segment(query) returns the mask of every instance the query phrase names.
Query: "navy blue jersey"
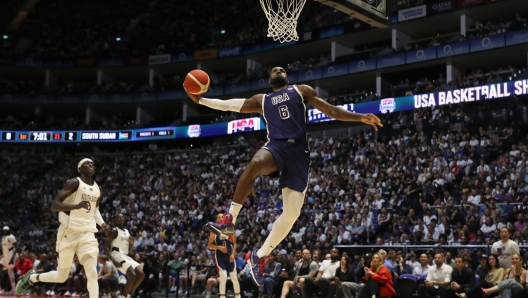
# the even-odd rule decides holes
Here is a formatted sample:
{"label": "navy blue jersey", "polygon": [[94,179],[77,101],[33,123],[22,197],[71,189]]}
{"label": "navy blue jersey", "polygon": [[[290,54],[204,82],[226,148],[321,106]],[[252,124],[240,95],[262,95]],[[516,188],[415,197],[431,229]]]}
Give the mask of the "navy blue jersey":
{"label": "navy blue jersey", "polygon": [[262,104],[263,114],[267,129],[268,139],[294,139],[300,141],[307,141],[306,130],[306,105],[300,92],[295,85],[288,85],[286,88],[279,91],[264,95]]}
{"label": "navy blue jersey", "polygon": [[230,237],[229,239],[221,238],[220,236],[216,236],[215,239],[215,245],[220,246],[226,247],[227,249],[227,254],[225,254],[219,250],[214,251],[219,255],[228,255],[232,254],[233,248],[233,244]]}

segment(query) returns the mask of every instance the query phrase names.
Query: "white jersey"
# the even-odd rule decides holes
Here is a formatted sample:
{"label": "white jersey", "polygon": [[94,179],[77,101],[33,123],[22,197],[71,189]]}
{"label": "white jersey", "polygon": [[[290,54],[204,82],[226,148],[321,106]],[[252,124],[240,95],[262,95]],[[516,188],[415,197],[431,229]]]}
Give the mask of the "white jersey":
{"label": "white jersey", "polygon": [[128,230],[126,229],[122,230],[118,228],[114,228],[118,233],[116,237],[112,242],[112,250],[114,250],[114,247],[119,249],[119,253],[120,252],[124,254],[128,254],[129,250],[129,242],[130,234]]}
{"label": "white jersey", "polygon": [[66,228],[81,231],[97,232],[97,228],[94,216],[96,209],[97,203],[101,193],[97,183],[90,185],[83,182],[80,178],[76,178],[79,183],[78,189],[64,200],[64,204],[69,204],[76,205],[83,201],[87,201],[91,204],[88,210],[83,208],[69,211],[70,212],[59,212],[59,222]]}
{"label": "white jersey", "polygon": [[14,252],[14,243],[16,243],[16,238],[12,235],[2,236],[2,251],[4,256],[8,256],[10,255],[9,252],[12,251]]}

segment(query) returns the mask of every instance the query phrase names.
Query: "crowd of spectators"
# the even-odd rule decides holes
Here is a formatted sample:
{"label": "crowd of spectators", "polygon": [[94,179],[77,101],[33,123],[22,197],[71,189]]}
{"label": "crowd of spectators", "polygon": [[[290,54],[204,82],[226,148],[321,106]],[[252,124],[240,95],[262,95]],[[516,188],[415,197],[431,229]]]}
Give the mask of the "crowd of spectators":
{"label": "crowd of spectators", "polygon": [[[528,238],[528,226],[524,222],[527,200],[526,135],[512,114],[490,120],[488,114],[471,109],[465,115],[460,107],[453,107],[409,112],[382,117],[385,128],[376,135],[368,131],[309,138],[312,162],[304,211],[285,242],[277,247],[277,251],[291,258],[297,249],[321,250],[324,254],[337,244],[413,245],[420,244],[435,246],[476,244],[488,246],[499,239],[499,228],[507,227],[513,241],[522,245]],[[176,256],[197,266],[210,263],[206,246],[207,235],[200,227],[229,206],[237,179],[252,156],[264,143],[259,138],[249,142],[241,136],[222,146],[169,150],[153,143],[142,151],[107,152],[94,155],[97,172],[96,180],[103,190],[101,212],[108,223],[119,212],[125,214],[128,227],[135,239],[134,248],[149,269],[168,274],[165,264]],[[29,173],[23,161],[31,153],[9,152],[15,155],[11,164],[17,168],[7,168],[0,187],[12,194],[5,197],[13,203],[11,216],[2,218],[3,224],[13,228],[21,250],[47,254],[51,261],[54,257],[55,230],[58,226],[56,216],[46,208],[67,179],[75,175],[72,155],[49,154],[51,169],[15,187],[11,183],[12,172]],[[245,207],[236,224],[238,250],[241,261],[245,252],[261,245],[281,210],[279,178],[259,177],[255,183],[255,190],[244,202]],[[206,280],[198,267],[192,271],[188,286],[196,290]],[[154,276],[147,286],[152,290],[158,290],[161,280]],[[181,285],[187,285],[186,279],[179,278]]]}
{"label": "crowd of spectators", "polygon": [[[221,2],[204,5],[198,5],[191,3],[169,3],[153,1],[124,1],[85,3],[75,9],[84,11],[82,15],[74,14],[65,1],[57,1],[52,3],[38,2],[21,24],[19,29],[12,33],[2,49],[2,54],[15,56],[38,57],[55,57],[66,58],[79,57],[144,55],[203,49],[210,47],[235,46],[255,43],[266,39],[268,23],[260,5],[254,3],[234,2],[229,5]],[[349,21],[349,16],[317,3],[308,1],[299,20],[298,30],[302,32],[316,28]],[[12,15],[18,11],[18,6],[13,3],[11,9],[1,10],[6,17],[1,20],[12,20],[6,15]]]}

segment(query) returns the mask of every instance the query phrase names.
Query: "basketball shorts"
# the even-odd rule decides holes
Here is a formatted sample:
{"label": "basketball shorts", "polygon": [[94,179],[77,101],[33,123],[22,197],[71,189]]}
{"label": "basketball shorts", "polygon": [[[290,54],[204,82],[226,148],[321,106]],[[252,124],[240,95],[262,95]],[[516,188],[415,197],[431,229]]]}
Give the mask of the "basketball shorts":
{"label": "basketball shorts", "polygon": [[235,262],[230,262],[230,254],[226,254],[220,253],[215,252],[214,256],[216,265],[219,272],[223,270],[227,271],[227,273],[233,272],[235,269]]}
{"label": "basketball shorts", "polygon": [[308,144],[303,141],[299,141],[291,139],[287,140],[280,140],[272,139],[265,144],[263,148],[269,151],[273,156],[279,167],[281,173],[280,180],[280,189],[286,188],[286,187],[299,192],[303,192],[307,189],[309,174],[310,158]]}
{"label": "basketball shorts", "polygon": [[75,254],[77,254],[79,260],[82,264],[84,257],[88,255],[97,258],[99,251],[99,245],[95,237],[94,232],[86,231],[79,231],[67,228],[62,225],[59,228],[57,235],[56,250],[58,254],[58,268],[70,268]]}
{"label": "basketball shorts", "polygon": [[140,264],[127,255],[121,252],[117,251],[112,251],[111,254],[114,259],[119,263],[122,265],[117,269],[122,273],[126,275],[127,270],[130,268],[134,269],[138,267]]}
{"label": "basketball shorts", "polygon": [[7,268],[11,263],[13,266],[16,259],[15,253],[16,255],[16,251],[13,247],[13,249],[7,251],[7,253],[3,253],[3,256],[0,261],[0,264]]}

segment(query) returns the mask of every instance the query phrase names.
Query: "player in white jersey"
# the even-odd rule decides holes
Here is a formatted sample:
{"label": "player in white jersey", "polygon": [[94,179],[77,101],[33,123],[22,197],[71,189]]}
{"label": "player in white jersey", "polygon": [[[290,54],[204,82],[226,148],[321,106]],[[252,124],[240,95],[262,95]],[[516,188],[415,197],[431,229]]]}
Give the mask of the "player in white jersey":
{"label": "player in white jersey", "polygon": [[127,298],[131,297],[128,293],[135,292],[145,277],[144,273],[137,262],[129,256],[133,254],[133,247],[134,239],[125,227],[124,217],[122,214],[118,214],[114,220],[116,228],[112,229],[108,234],[103,247],[107,256],[108,256],[118,270],[127,276],[127,282],[123,290],[122,297]]}
{"label": "player in white jersey", "polygon": [[3,257],[0,261],[0,264],[4,266],[7,270],[11,285],[11,291],[15,290],[15,282],[14,267],[18,257],[16,251],[15,242],[16,244],[16,238],[11,234],[8,226],[3,227],[2,248]]}
{"label": "player in white jersey", "polygon": [[81,176],[68,180],[63,188],[57,195],[51,205],[52,211],[59,212],[59,218],[60,226],[57,234],[56,249],[58,256],[57,271],[38,274],[31,270],[17,283],[16,294],[21,295],[28,287],[37,282],[56,283],[64,283],[68,278],[75,253],[84,268],[87,280],[87,288],[90,298],[98,298],[99,292],[97,267],[98,243],[94,234],[97,230],[97,225],[101,226],[106,233],[110,227],[105,224],[99,211],[101,192],[99,187],[92,178],[95,171],[94,163],[91,159],[83,158],[77,165],[77,169]]}

